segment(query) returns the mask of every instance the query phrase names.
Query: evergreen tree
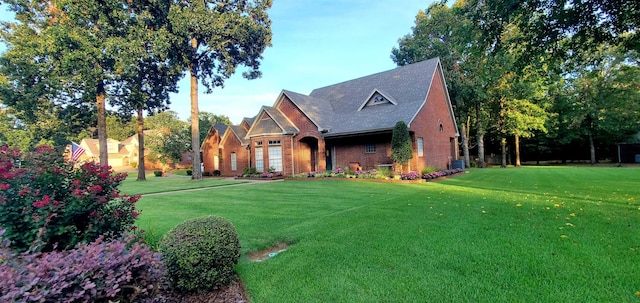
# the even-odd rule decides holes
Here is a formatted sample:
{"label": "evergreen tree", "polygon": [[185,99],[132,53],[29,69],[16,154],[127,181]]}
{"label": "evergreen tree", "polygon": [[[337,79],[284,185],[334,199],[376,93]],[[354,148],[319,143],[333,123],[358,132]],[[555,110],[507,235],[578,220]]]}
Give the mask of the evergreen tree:
{"label": "evergreen tree", "polygon": [[396,123],[392,133],[391,148],[392,152],[391,159],[397,163],[401,166],[400,170],[402,171],[404,165],[407,164],[413,155],[413,149],[410,134],[406,124],[403,120]]}

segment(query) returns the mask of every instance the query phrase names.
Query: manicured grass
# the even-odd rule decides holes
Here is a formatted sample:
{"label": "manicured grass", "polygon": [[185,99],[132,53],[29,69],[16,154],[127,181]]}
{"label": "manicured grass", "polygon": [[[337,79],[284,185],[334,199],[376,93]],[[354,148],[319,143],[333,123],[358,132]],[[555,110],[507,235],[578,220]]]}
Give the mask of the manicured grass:
{"label": "manicured grass", "polygon": [[202,188],[244,183],[243,181],[239,181],[227,180],[219,178],[204,178],[199,181],[192,181],[190,176],[186,176],[172,175],[168,177],[156,177],[151,173],[146,175],[146,181],[136,181],[137,177],[137,173],[129,173],[127,177],[119,188],[124,194],[146,194],[153,193],[170,192],[178,190]]}
{"label": "manicured grass", "polygon": [[261,262],[251,262],[243,256],[237,268],[253,302],[639,302],[640,246],[640,170],[622,168],[526,167],[517,169],[483,169],[439,182],[422,184],[401,184],[336,181],[287,181],[145,197],[138,203],[142,211],[138,226],[147,230],[152,241],[185,219],[213,214],[228,218],[237,227],[244,254],[267,247],[280,240],[292,245],[274,258]]}

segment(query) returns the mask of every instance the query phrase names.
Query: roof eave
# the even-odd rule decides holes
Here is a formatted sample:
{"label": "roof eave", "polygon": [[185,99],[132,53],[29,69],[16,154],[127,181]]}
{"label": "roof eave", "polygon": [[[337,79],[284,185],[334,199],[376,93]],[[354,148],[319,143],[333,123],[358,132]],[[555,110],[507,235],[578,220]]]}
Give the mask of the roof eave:
{"label": "roof eave", "polygon": [[323,135],[323,138],[332,138],[347,137],[351,137],[364,135],[380,133],[387,132],[392,132],[393,128],[393,127],[389,128],[384,128],[374,129],[364,130],[345,132],[338,133],[332,134],[328,133]]}

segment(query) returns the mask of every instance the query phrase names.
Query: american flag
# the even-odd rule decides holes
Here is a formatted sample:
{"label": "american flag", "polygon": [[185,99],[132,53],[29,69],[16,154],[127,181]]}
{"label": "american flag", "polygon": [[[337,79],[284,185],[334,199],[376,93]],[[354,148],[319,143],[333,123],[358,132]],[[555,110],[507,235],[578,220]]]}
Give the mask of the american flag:
{"label": "american flag", "polygon": [[76,143],[72,141],[72,152],[71,159],[72,161],[76,161],[85,151],[85,149]]}

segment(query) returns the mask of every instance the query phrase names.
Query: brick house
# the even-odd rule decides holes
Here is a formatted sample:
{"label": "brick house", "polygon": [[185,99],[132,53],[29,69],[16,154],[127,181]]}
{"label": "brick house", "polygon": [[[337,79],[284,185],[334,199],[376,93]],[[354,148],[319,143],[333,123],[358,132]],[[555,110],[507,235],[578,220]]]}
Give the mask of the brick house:
{"label": "brick house", "polygon": [[[254,167],[259,171],[275,170],[290,175],[312,171],[324,171],[338,168],[349,169],[368,169],[392,166],[391,153],[391,133],[397,121],[404,121],[409,129],[414,149],[414,155],[409,164],[408,170],[419,171],[426,167],[446,168],[458,157],[457,139],[459,135],[439,58],[435,58],[314,90],[308,95],[283,90],[277,98],[273,106],[263,106],[254,119],[246,119],[238,126],[229,126],[220,140],[219,148],[221,157],[220,169],[223,175],[239,175],[245,167]],[[205,172],[211,169],[205,163]]]}

